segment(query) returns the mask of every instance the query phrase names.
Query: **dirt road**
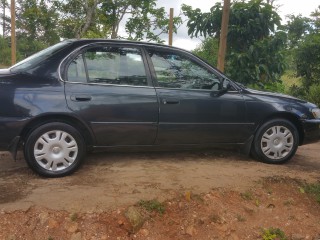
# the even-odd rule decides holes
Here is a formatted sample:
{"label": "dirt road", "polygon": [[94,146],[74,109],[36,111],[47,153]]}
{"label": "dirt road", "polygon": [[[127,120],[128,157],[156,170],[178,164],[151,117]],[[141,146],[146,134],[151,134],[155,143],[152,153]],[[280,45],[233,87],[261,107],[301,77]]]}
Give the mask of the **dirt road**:
{"label": "dirt road", "polygon": [[13,161],[7,153],[1,153],[0,160],[0,211],[26,210],[32,206],[36,206],[72,212],[91,212],[113,209],[125,205],[133,204],[142,199],[157,199],[161,201],[174,198],[177,192],[191,191],[196,194],[208,192],[215,188],[225,188],[240,191],[249,187],[263,177],[278,176],[292,177],[303,180],[314,181],[320,180],[320,143],[300,147],[295,157],[289,163],[282,165],[269,165],[254,161],[248,157],[229,151],[211,151],[156,153],[106,153],[90,154],[80,169],[71,176],[58,179],[46,179],[34,174],[27,166],[22,156],[17,162]]}

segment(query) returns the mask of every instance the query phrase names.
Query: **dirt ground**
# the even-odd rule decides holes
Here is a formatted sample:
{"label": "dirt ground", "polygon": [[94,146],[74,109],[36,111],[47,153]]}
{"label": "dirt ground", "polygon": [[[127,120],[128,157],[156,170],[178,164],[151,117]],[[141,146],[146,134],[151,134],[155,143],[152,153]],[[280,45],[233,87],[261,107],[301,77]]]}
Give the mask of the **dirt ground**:
{"label": "dirt ground", "polygon": [[[320,205],[312,195],[305,193],[302,183],[320,183],[320,143],[299,147],[295,157],[285,165],[270,165],[258,162],[232,151],[208,151],[152,153],[98,153],[88,155],[82,167],[71,176],[57,179],[45,179],[33,173],[27,166],[22,156],[14,162],[7,153],[0,153],[0,240],[33,239],[151,239],[263,239],[265,229],[278,228],[290,239],[297,240],[301,239],[320,240]],[[137,204],[141,200],[153,200],[157,203],[161,203],[165,210],[161,213],[157,210],[149,212]],[[136,217],[130,218],[129,211],[138,212]],[[137,225],[135,221],[138,216],[142,219]]]}

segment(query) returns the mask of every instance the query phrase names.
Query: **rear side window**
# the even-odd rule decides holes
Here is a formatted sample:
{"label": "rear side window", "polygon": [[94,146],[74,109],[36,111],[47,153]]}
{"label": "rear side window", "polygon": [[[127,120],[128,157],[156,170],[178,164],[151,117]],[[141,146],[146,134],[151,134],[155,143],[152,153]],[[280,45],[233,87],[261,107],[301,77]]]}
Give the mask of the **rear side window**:
{"label": "rear side window", "polygon": [[95,47],[86,50],[86,51],[76,57],[69,65],[67,72],[68,81],[75,82],[80,82],[104,84],[129,85],[138,86],[147,86],[147,79],[141,51],[137,48],[121,47]]}
{"label": "rear side window", "polygon": [[32,55],[25,59],[19,62],[9,69],[13,72],[17,72],[24,71],[28,69],[33,68],[37,66],[42,62],[48,58],[54,55],[65,48],[72,44],[72,40],[67,40],[56,44],[41,51]]}
{"label": "rear side window", "polygon": [[149,55],[152,61],[156,75],[159,87],[170,88],[193,89],[203,89],[218,90],[220,85],[220,81],[217,75],[210,71],[205,67],[196,62],[187,56],[179,53],[174,52],[153,50],[148,50]]}

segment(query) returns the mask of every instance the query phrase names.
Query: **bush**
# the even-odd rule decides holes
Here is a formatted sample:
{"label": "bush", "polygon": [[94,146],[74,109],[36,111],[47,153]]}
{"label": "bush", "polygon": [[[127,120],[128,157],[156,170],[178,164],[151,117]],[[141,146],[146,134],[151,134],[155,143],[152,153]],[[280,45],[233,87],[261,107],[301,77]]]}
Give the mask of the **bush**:
{"label": "bush", "polygon": [[306,88],[302,86],[299,86],[295,84],[293,84],[289,89],[287,93],[288,94],[295,97],[303,99],[306,99]]}
{"label": "bush", "polygon": [[143,200],[140,200],[138,203],[139,206],[145,209],[150,212],[154,211],[159,213],[162,214],[165,212],[165,207],[164,203],[161,203],[157,200],[151,200],[147,201]]}
{"label": "bush", "polygon": [[317,105],[318,106],[320,106],[320,84],[315,84],[311,85],[311,86],[309,90],[309,94],[307,96],[307,100]]}
{"label": "bush", "polygon": [[280,81],[276,81],[274,82],[270,82],[264,83],[264,84],[260,82],[261,83],[253,84],[248,84],[248,87],[258,90],[267,91],[272,92],[285,93],[285,85]]}
{"label": "bush", "polygon": [[286,237],[284,232],[281,229],[277,228],[271,228],[273,227],[267,229],[263,229],[263,233],[262,238],[264,240],[287,240],[287,237]]}

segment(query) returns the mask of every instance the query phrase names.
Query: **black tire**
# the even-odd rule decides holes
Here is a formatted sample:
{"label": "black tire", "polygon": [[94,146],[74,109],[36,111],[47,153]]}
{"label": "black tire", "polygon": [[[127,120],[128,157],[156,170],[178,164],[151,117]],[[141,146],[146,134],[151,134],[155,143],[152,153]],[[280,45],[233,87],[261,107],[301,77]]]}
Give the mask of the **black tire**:
{"label": "black tire", "polygon": [[298,147],[299,143],[299,135],[296,127],[290,122],[284,119],[273,119],[263,124],[257,131],[254,138],[251,151],[251,155],[255,158],[263,162],[271,164],[279,164],[284,163],[290,160],[294,155]]}
{"label": "black tire", "polygon": [[60,177],[68,175],[74,172],[80,165],[86,153],[86,148],[84,140],[79,131],[70,125],[59,122],[51,122],[40,126],[32,131],[27,138],[24,148],[24,154],[26,161],[32,170],[42,176],[49,177]]}

